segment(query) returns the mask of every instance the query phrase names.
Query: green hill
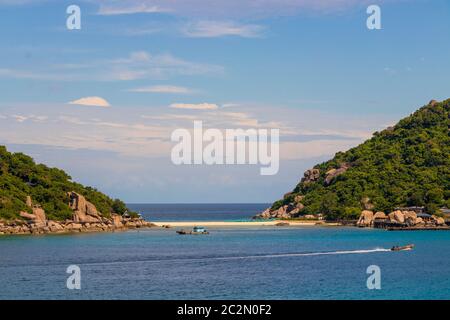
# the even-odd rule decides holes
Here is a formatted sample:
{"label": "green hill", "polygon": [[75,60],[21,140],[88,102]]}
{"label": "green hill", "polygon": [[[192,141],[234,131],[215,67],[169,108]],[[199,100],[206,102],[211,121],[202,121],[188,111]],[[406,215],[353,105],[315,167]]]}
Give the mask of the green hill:
{"label": "green hill", "polygon": [[0,218],[7,219],[19,218],[19,211],[31,212],[31,208],[25,204],[27,196],[31,196],[33,203],[41,206],[45,211],[49,219],[56,220],[60,220],[71,219],[73,211],[69,207],[69,198],[66,192],[74,191],[85,196],[88,201],[95,205],[97,209],[102,216],[109,217],[112,212],[120,214],[124,213],[127,209],[124,203],[117,199],[113,200],[104,194],[91,187],[86,187],[78,183],[72,182],[71,177],[62,170],[55,168],[50,168],[42,164],[36,164],[32,158],[22,153],[10,153],[4,146],[0,146]]}
{"label": "green hill", "polygon": [[450,134],[449,129],[450,99],[442,102],[433,101],[386,130],[374,133],[373,137],[360,145],[345,152],[338,152],[333,159],[317,165],[306,172],[304,177],[291,193],[286,194],[283,199],[275,202],[270,210],[272,212],[284,206],[291,216],[322,213],[329,219],[350,219],[358,217],[362,209],[372,209],[378,211],[390,211],[399,206],[425,206],[429,213],[437,213],[440,207],[450,207]]}

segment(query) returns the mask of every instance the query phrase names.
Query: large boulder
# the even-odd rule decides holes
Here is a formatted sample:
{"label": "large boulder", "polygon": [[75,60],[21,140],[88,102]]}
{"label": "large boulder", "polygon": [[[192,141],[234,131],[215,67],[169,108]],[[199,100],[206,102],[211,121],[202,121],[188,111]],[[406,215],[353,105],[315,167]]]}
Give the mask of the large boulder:
{"label": "large boulder", "polygon": [[349,166],[348,164],[344,163],[339,168],[335,168],[328,170],[325,174],[325,184],[329,185],[334,178],[344,173],[348,170]]}
{"label": "large boulder", "polygon": [[368,210],[363,210],[357,223],[358,226],[363,227],[369,227],[373,225],[374,217],[374,215],[372,211]]}
{"label": "large boulder", "polygon": [[304,172],[304,176],[302,180],[303,183],[308,183],[317,181],[320,177],[320,170],[318,169],[312,168],[314,169],[310,169]]}
{"label": "large boulder", "polygon": [[35,206],[32,209],[32,213],[24,212],[23,211],[19,213],[19,215],[30,223],[36,226],[42,226],[40,227],[46,226],[47,222],[47,220],[45,212],[42,208]]}
{"label": "large boulder", "polygon": [[93,223],[101,221],[101,218],[97,211],[96,207],[91,203],[85,199],[85,197],[75,192],[70,192],[68,193],[70,200],[69,205],[72,210],[74,210],[73,215],[73,221],[79,223]]}
{"label": "large boulder", "polygon": [[378,211],[380,212],[376,212],[374,215],[374,220],[384,220],[388,218],[384,212]]}
{"label": "large boulder", "polygon": [[445,220],[444,218],[433,215],[432,217],[434,221],[437,226],[442,226],[446,225]]}
{"label": "large boulder", "polygon": [[123,227],[123,220],[121,216],[116,214],[113,214],[112,217],[112,221],[113,225],[115,228],[119,228]]}
{"label": "large boulder", "polygon": [[290,218],[290,216],[288,212],[289,210],[289,206],[287,205],[285,205],[279,208],[279,209],[272,213],[272,217],[275,218]]}
{"label": "large boulder", "polygon": [[55,233],[59,232],[63,232],[64,230],[64,228],[60,223],[50,220],[47,225],[49,229],[50,232],[55,232]]}
{"label": "large boulder", "polygon": [[404,217],[405,217],[405,221],[407,225],[413,226],[417,224],[417,214],[413,211],[403,211]]}
{"label": "large boulder", "polygon": [[398,223],[402,224],[405,223],[405,217],[401,210],[397,210],[395,211],[390,213],[389,216],[390,222],[394,223]]}

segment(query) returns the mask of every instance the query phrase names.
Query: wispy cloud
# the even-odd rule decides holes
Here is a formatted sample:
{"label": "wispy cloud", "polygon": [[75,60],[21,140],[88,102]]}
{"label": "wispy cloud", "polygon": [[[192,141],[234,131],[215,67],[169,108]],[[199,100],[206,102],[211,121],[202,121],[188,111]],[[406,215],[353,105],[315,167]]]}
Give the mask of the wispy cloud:
{"label": "wispy cloud", "polygon": [[14,69],[0,68],[0,77],[7,78],[60,81],[127,81],[143,79],[166,79],[173,76],[182,75],[195,75],[222,74],[225,69],[221,66],[188,61],[177,57],[169,53],[156,54],[152,54],[146,51],[134,51],[125,57],[113,58],[98,60],[73,63],[59,64],[39,65],[26,70],[18,69]]}
{"label": "wispy cloud", "polygon": [[184,27],[182,31],[187,37],[202,38],[208,38],[228,36],[238,36],[248,38],[252,38],[261,37],[264,27],[259,25],[251,24],[241,24],[236,22],[230,21],[200,21],[193,23],[191,23]]}
{"label": "wispy cloud", "polygon": [[102,15],[125,15],[141,13],[159,13],[170,12],[170,10],[162,8],[158,5],[154,5],[149,1],[125,1],[121,2],[118,2],[110,4],[100,4],[97,14]]}
{"label": "wispy cloud", "polygon": [[170,105],[170,108],[179,109],[201,110],[215,110],[219,108],[220,107],[216,104],[208,103],[192,104],[184,103],[175,103]]}
{"label": "wispy cloud", "polygon": [[[366,6],[372,3],[372,0],[225,0],[209,0],[206,5],[204,0],[123,0],[119,1],[101,1],[98,13],[106,15],[132,14],[143,13],[165,13],[169,12],[175,15],[189,17],[207,17],[234,18],[234,19],[243,17],[262,18],[291,15],[301,12],[311,12],[326,13],[343,11],[356,6]],[[382,2],[394,2],[400,0],[382,0]]]}
{"label": "wispy cloud", "polygon": [[68,104],[75,105],[89,106],[106,107],[110,107],[110,105],[108,101],[101,97],[93,96],[91,97],[85,97],[72,101],[68,102]]}
{"label": "wispy cloud", "polygon": [[190,94],[194,92],[194,90],[184,87],[168,85],[158,85],[154,86],[144,87],[132,89],[127,90],[130,92],[147,93],[156,93],[177,94]]}

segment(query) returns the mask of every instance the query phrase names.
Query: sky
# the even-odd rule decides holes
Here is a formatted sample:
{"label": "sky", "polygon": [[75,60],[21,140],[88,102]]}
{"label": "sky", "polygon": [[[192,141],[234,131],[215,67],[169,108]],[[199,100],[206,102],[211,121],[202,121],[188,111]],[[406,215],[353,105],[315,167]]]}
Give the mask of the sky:
{"label": "sky", "polygon": [[[372,133],[395,123],[432,99],[441,100],[449,98],[450,2],[443,0],[389,0],[379,1],[333,0],[124,0],[120,1],[0,0],[0,143],[12,151],[28,153],[38,162],[64,169],[77,181],[129,202],[178,203],[241,203],[272,202],[294,188],[307,169],[332,157],[336,152],[348,149],[371,137]],[[173,165],[170,156],[172,147],[171,133],[178,128],[193,129],[193,120],[201,120],[207,128],[275,128],[280,130],[280,170],[275,176],[261,176],[258,165]],[[381,30],[369,30],[366,25],[367,6],[377,4],[381,10]],[[66,25],[68,5],[78,5],[81,11],[81,30],[69,30]]]}

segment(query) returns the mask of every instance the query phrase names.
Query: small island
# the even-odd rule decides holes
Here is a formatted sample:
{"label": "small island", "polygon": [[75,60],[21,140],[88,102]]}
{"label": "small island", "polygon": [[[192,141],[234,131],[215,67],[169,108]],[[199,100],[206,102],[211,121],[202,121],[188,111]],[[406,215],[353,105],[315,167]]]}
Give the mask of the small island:
{"label": "small island", "polygon": [[345,152],[338,152],[333,159],[317,165],[305,172],[302,179],[294,189],[263,212],[254,217],[260,219],[294,219],[307,220],[320,219],[364,227],[382,228],[389,230],[449,230],[450,220],[450,145],[450,99],[442,102],[433,100],[408,117],[401,120],[395,125],[380,132],[375,132],[371,138],[360,145]]}

